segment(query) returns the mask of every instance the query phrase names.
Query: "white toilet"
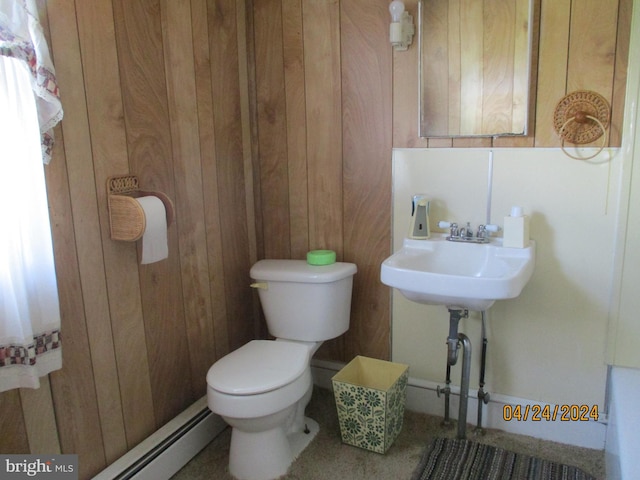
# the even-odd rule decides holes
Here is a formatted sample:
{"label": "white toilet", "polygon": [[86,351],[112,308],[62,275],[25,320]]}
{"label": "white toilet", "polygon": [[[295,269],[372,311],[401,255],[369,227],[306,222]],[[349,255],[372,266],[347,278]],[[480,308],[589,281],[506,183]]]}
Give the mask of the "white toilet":
{"label": "white toilet", "polygon": [[257,287],[269,331],[277,340],[254,340],[218,360],[210,369],[207,375],[208,406],[232,427],[229,468],[231,474],[241,480],[269,480],[285,474],[293,460],[309,443],[318,431],[318,423],[304,416],[304,411],[311,397],[312,387],[310,360],[323,341],[336,337],[347,331],[349,324],[353,275],[358,271],[355,264],[341,262],[315,267],[302,260],[261,260],[251,268],[250,275],[256,282],[252,286]]}

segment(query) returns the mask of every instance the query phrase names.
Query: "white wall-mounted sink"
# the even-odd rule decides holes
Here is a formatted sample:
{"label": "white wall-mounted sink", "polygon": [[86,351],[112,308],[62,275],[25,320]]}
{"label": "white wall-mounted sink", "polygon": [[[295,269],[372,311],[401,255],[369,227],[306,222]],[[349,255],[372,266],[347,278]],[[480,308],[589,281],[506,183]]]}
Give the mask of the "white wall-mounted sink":
{"label": "white wall-mounted sink", "polygon": [[527,248],[514,248],[502,247],[502,238],[492,238],[490,243],[484,244],[451,242],[446,240],[446,234],[436,234],[427,240],[404,239],[402,248],[384,261],[381,267],[381,282],[397,289],[408,299],[420,303],[442,305],[480,311],[488,309],[496,300],[513,298],[519,295],[532,276],[535,264],[535,242],[531,241]]}

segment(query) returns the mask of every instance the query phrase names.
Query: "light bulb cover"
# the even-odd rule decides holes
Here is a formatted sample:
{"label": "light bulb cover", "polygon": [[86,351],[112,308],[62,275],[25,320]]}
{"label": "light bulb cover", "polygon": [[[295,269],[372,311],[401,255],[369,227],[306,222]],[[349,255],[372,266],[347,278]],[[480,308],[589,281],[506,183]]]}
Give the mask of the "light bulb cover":
{"label": "light bulb cover", "polygon": [[389,6],[389,11],[392,18],[392,22],[396,23],[401,21],[402,15],[405,10],[404,3],[400,0],[393,0]]}
{"label": "light bulb cover", "polygon": [[389,5],[389,9],[392,19],[389,31],[389,40],[395,50],[406,51],[411,44],[415,30],[413,22],[413,18],[410,13],[406,11],[404,3],[400,0],[393,0]]}

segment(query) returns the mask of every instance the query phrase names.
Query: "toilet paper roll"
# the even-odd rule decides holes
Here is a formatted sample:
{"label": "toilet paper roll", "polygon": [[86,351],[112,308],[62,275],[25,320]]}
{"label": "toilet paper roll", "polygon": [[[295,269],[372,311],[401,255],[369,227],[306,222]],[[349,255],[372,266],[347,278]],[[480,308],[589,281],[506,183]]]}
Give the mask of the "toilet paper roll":
{"label": "toilet paper roll", "polygon": [[142,257],[141,264],[147,264],[156,262],[168,258],[167,226],[165,205],[157,196],[146,196],[137,198],[145,214],[146,224],[142,239]]}

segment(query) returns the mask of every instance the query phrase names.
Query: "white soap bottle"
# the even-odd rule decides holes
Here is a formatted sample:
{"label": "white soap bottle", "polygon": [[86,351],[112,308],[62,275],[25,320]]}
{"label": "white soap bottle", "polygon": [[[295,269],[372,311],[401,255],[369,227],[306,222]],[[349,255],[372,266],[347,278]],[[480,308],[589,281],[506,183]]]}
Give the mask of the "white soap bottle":
{"label": "white soap bottle", "polygon": [[503,232],[503,247],[520,248],[526,248],[529,244],[529,216],[523,215],[522,208],[518,206],[512,207],[510,216],[506,216],[504,219]]}

